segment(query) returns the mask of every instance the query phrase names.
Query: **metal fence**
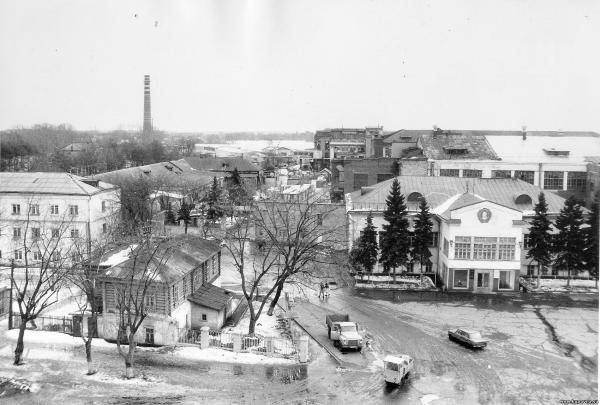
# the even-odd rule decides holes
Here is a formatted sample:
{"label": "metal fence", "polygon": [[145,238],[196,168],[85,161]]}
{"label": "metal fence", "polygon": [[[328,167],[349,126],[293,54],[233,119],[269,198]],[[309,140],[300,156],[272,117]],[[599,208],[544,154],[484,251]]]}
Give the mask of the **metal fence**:
{"label": "metal fence", "polygon": [[[296,355],[297,351],[293,342],[288,339],[273,337],[266,337],[258,335],[256,336],[241,336],[241,344],[240,351],[267,355],[265,356],[288,357]],[[221,349],[234,351],[234,333],[209,330],[208,346]],[[183,329],[179,329],[178,343],[201,345],[201,330]]]}
{"label": "metal fence", "polygon": [[[52,331],[70,334],[73,332],[73,321],[71,317],[61,317],[43,316],[39,316],[32,321],[28,321],[26,329],[31,329],[47,331]],[[22,320],[19,313],[13,313],[13,328],[19,328]]]}

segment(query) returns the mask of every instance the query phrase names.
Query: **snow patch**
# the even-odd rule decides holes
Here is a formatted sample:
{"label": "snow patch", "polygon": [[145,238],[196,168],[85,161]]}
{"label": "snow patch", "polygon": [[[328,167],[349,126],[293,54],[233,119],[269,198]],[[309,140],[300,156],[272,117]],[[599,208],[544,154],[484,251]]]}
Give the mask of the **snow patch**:
{"label": "snow patch", "polygon": [[195,347],[177,347],[174,353],[177,356],[196,360],[220,362],[231,363],[254,364],[275,364],[288,365],[295,364],[294,360],[282,358],[272,357],[250,353],[235,353],[230,351],[214,348],[202,349]]}
{"label": "snow patch", "polygon": [[[25,344],[30,343],[73,346],[83,346],[83,341],[81,337],[76,337],[58,332],[41,331],[31,330],[25,330],[24,339]],[[115,345],[104,340],[96,338],[97,339],[93,339],[92,346],[95,347],[115,347]],[[16,341],[18,339],[19,329],[13,329],[8,331],[7,331],[5,335],[8,339]]]}
{"label": "snow patch", "polygon": [[423,396],[420,399],[421,404],[426,405],[427,405],[439,399],[440,399],[440,397],[436,395],[432,394],[427,394]]}

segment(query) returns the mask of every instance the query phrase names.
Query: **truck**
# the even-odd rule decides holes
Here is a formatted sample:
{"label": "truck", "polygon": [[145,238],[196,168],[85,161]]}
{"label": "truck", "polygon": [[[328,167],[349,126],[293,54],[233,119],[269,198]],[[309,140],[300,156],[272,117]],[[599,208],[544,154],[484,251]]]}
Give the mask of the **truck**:
{"label": "truck", "polygon": [[333,341],[334,345],[342,350],[347,349],[351,349],[362,350],[364,339],[359,333],[358,324],[350,321],[350,316],[347,314],[326,314],[326,324],[328,328],[328,338]]}

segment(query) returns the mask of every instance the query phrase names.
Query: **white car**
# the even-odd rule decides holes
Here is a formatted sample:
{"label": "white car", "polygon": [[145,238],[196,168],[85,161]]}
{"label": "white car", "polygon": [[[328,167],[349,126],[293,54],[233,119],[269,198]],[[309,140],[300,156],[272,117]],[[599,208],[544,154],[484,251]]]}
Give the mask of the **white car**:
{"label": "white car", "polygon": [[383,373],[384,379],[387,384],[394,384],[398,385],[402,383],[403,379],[413,370],[414,362],[412,358],[404,353],[396,356],[389,355],[385,357],[383,361],[384,365]]}

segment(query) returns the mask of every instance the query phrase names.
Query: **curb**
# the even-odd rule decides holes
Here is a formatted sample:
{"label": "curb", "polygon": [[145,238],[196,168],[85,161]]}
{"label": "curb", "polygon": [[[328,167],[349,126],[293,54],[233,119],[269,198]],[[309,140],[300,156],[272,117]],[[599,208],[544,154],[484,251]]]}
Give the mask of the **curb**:
{"label": "curb", "polygon": [[[308,336],[322,348],[334,359],[339,366],[342,366],[344,362],[335,355],[329,348],[325,346],[304,328],[297,319],[293,318],[287,318],[293,320],[297,326],[301,328]],[[278,303],[279,307],[285,312],[287,312],[282,306]],[[288,302],[288,308],[289,306],[289,300]]]}

